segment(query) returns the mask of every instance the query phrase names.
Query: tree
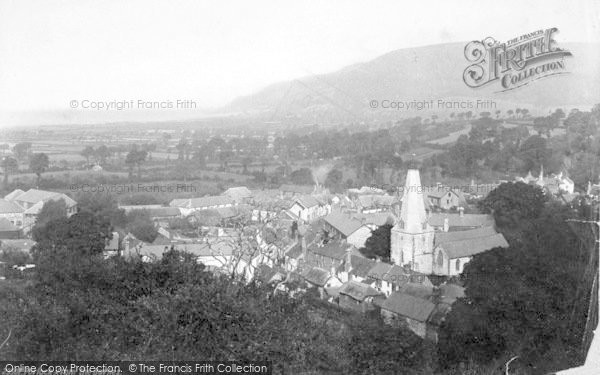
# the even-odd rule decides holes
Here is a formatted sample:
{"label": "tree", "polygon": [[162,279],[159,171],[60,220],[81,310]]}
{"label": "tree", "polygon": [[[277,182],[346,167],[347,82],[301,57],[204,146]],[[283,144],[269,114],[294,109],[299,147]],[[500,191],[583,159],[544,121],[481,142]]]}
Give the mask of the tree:
{"label": "tree", "polygon": [[[589,289],[583,284],[581,276],[589,262],[587,247],[582,246],[567,221],[573,217],[573,212],[564,206],[552,205],[546,207],[539,217],[526,220],[528,225],[520,240],[512,243],[508,249],[495,249],[476,255],[466,266],[461,278],[464,283],[466,296],[454,305],[441,330],[439,350],[442,362],[448,364],[472,360],[482,363],[519,356],[521,361],[529,367],[528,373],[547,373],[579,364],[581,350],[580,346],[585,323]],[[595,238],[592,234],[588,247],[595,250]]]}
{"label": "tree", "polygon": [[380,259],[385,262],[389,262],[390,258],[391,244],[391,230],[393,226],[390,224],[384,224],[373,231],[370,237],[365,241],[365,247],[360,249],[361,253],[368,258],[373,259]]}
{"label": "tree", "polygon": [[307,168],[302,168],[300,169],[294,170],[290,175],[290,179],[292,183],[299,185],[313,185],[314,183],[313,175],[311,169]]}
{"label": "tree", "polygon": [[155,240],[158,235],[158,233],[151,218],[149,214],[146,210],[132,210],[126,215],[127,225],[127,230],[130,232],[138,239],[145,242],[151,243]]}
{"label": "tree", "polygon": [[90,158],[94,156],[95,155],[95,151],[93,147],[91,146],[87,146],[81,151],[81,155],[86,159],[86,165],[89,165],[90,163]]}
{"label": "tree", "polygon": [[5,157],[2,159],[1,166],[2,167],[4,174],[4,184],[5,190],[8,186],[9,178],[9,176],[14,173],[18,170],[18,164],[17,160],[11,157]]}
{"label": "tree", "polygon": [[46,171],[49,166],[49,160],[48,156],[44,153],[34,153],[30,160],[30,170],[37,175],[37,184],[39,185],[42,173]]}
{"label": "tree", "polygon": [[35,227],[42,227],[51,221],[62,219],[67,217],[67,206],[65,200],[61,198],[57,200],[50,200],[45,202],[36,219]]}
{"label": "tree", "polygon": [[341,170],[335,168],[330,170],[327,174],[324,184],[327,187],[332,191],[337,192],[341,191],[343,188],[342,183],[343,185],[343,174]]}
{"label": "tree", "polygon": [[13,147],[13,151],[16,157],[19,161],[22,161],[26,159],[30,155],[32,146],[30,142],[21,142],[23,143],[18,143]]}
{"label": "tree", "polygon": [[526,184],[522,182],[510,182],[503,183],[489,193],[485,199],[479,203],[479,208],[486,213],[492,213],[498,225],[502,226],[517,227],[525,219],[534,219],[540,215],[548,198],[544,193],[540,187]]}
{"label": "tree", "polygon": [[111,156],[111,152],[107,146],[104,145],[100,145],[95,151],[94,155],[98,160],[101,165],[105,164],[107,159]]}

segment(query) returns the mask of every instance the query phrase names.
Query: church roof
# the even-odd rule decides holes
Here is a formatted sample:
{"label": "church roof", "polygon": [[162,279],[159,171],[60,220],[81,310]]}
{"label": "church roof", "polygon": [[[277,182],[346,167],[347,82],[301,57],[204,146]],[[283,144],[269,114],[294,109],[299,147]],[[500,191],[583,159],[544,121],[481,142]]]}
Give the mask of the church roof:
{"label": "church roof", "polygon": [[399,220],[400,228],[404,233],[421,233],[431,228],[426,228],[427,224],[427,215],[426,215],[423,189],[420,178],[419,171],[415,169],[409,169],[407,174],[402,201],[401,211]]}
{"label": "church roof", "polygon": [[444,222],[447,217],[449,226],[450,227],[475,227],[494,226],[494,220],[491,215],[483,214],[463,214],[462,216],[459,214],[437,213],[432,213],[428,221],[430,225],[436,227],[440,227],[444,226]]}
{"label": "church roof", "polygon": [[470,239],[492,236],[498,233],[496,231],[493,227],[483,227],[479,228],[470,230],[447,232],[435,232],[434,243],[436,245],[442,245],[445,243]]}
{"label": "church roof", "polygon": [[496,234],[491,236],[472,238],[466,238],[466,239],[448,242],[440,245],[446,253],[450,259],[453,259],[472,256],[476,254],[481,253],[496,247],[500,247],[504,248],[508,247],[508,243],[502,234]]}

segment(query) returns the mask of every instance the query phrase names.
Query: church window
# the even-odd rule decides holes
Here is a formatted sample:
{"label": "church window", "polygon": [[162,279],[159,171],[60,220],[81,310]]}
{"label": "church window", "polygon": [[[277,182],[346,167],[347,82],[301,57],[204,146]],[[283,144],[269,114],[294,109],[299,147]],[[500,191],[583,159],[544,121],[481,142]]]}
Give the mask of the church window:
{"label": "church window", "polygon": [[441,251],[438,253],[437,262],[439,267],[442,267],[443,265],[443,255]]}
{"label": "church window", "polygon": [[456,271],[460,271],[460,261],[458,258],[456,261]]}

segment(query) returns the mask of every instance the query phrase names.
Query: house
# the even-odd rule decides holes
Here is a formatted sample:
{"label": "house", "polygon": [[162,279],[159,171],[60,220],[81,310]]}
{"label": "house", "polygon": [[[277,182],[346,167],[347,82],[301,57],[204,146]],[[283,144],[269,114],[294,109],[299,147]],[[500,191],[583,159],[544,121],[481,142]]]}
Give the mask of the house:
{"label": "house", "polygon": [[22,228],[24,221],[24,213],[25,209],[19,205],[6,199],[0,199],[0,217],[5,219],[18,228]]}
{"label": "house", "polygon": [[412,331],[420,337],[425,338],[427,334],[427,330],[428,320],[434,311],[436,305],[430,301],[398,291],[391,294],[381,305],[381,314],[384,320],[389,324],[406,325]]}
{"label": "house", "polygon": [[346,244],[334,241],[323,245],[314,244],[308,247],[304,261],[308,265],[326,269],[331,271],[332,274],[337,274],[337,269],[343,265],[348,252],[353,248]]}
{"label": "house", "polygon": [[342,240],[359,248],[364,246],[366,239],[370,237],[372,230],[366,225],[366,221],[364,220],[354,218],[350,213],[333,212],[323,218],[324,230],[328,232],[328,237],[337,240]]}
{"label": "house", "polygon": [[168,206],[179,208],[183,216],[187,216],[196,211],[221,208],[228,207],[232,207],[235,203],[232,199],[226,196],[205,196],[207,197],[184,199],[175,199],[170,202]]}
{"label": "house", "polygon": [[14,203],[18,205],[24,209],[23,214],[23,224],[22,229],[25,234],[31,230],[36,220],[39,213],[47,201],[56,201],[61,199],[65,202],[67,210],[67,216],[71,216],[77,212],[77,203],[71,198],[65,194],[35,189],[31,189],[26,192],[20,190],[16,190],[9,194],[4,199]]}
{"label": "house", "polygon": [[438,188],[435,188],[430,191],[428,191],[427,196],[431,205],[444,210],[448,210],[453,208],[457,208],[466,204],[466,202],[462,192],[452,189],[448,189],[438,185]]}
{"label": "house", "polygon": [[222,195],[229,197],[233,201],[238,204],[242,204],[249,203],[253,196],[252,192],[248,188],[244,186],[238,187],[232,187],[226,190]]}
{"label": "house", "polygon": [[365,313],[372,312],[377,310],[376,306],[373,302],[377,297],[381,297],[382,301],[384,299],[383,294],[366,284],[354,281],[348,281],[341,285],[338,292],[339,296],[338,302],[339,306],[346,309]]}
{"label": "house", "polygon": [[304,222],[311,222],[319,218],[328,214],[331,209],[330,205],[325,203],[314,197],[309,195],[303,195],[298,197],[297,197],[292,205],[289,209],[289,212],[300,219]]}
{"label": "house", "polygon": [[347,274],[341,277],[347,281],[354,281],[361,282],[367,279],[369,271],[376,265],[376,261],[360,256],[349,253],[345,263],[345,273]]}
{"label": "house", "polygon": [[36,244],[36,242],[32,240],[28,239],[2,239],[0,242],[0,250],[7,249],[15,249],[29,253]]}
{"label": "house", "polygon": [[309,288],[317,288],[321,298],[325,299],[327,295],[326,288],[336,288],[342,285],[342,282],[337,277],[326,270],[318,267],[307,267],[301,274],[306,283]]}
{"label": "house", "polygon": [[390,264],[382,262],[377,262],[369,271],[367,274],[367,279],[372,280],[375,288],[387,296],[391,295],[395,291],[400,290],[404,285],[410,281],[410,274],[400,266]]}
{"label": "house", "polygon": [[16,226],[7,219],[3,217],[0,217],[0,239],[17,239],[21,237],[21,229]]}

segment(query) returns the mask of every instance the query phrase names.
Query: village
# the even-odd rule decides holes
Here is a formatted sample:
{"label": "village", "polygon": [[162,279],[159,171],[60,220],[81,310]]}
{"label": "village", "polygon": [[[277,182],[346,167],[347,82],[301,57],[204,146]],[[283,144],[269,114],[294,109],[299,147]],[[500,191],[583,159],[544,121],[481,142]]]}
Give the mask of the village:
{"label": "village", "polygon": [[[137,210],[150,216],[158,233],[154,241],[144,242],[130,233],[114,232],[104,251],[104,257],[120,257],[147,262],[159,261],[166,252],[176,250],[188,253],[213,273],[229,275],[237,282],[271,284],[275,291],[293,296],[312,291],[320,298],[341,309],[369,315],[380,314],[387,323],[405,326],[421,337],[436,343],[439,327],[457,299],[465,296],[459,277],[467,263],[476,255],[494,248],[508,248],[507,240],[496,229],[492,215],[478,213],[475,203],[503,182],[471,185],[461,190],[443,185],[422,186],[418,169],[408,169],[404,185],[391,193],[375,187],[365,187],[335,194],[320,185],[282,185],[277,189],[249,189],[243,186],[227,188],[221,195],[172,200],[168,205],[118,205],[126,214]],[[0,247],[29,251],[36,244],[30,237],[38,215],[47,202],[61,200],[66,204],[68,217],[78,212],[78,203],[66,194],[34,189],[24,191],[17,189],[0,200]],[[580,195],[595,201],[600,187],[590,183],[585,193],[575,193],[573,182],[562,173],[544,176],[543,167],[535,177],[530,173],[513,181],[540,187],[551,198],[567,205]],[[390,227],[390,259],[365,256],[364,249],[373,232],[384,226]],[[23,272],[35,267],[34,263],[13,266]],[[186,222],[187,230],[182,229],[181,220]]]}

